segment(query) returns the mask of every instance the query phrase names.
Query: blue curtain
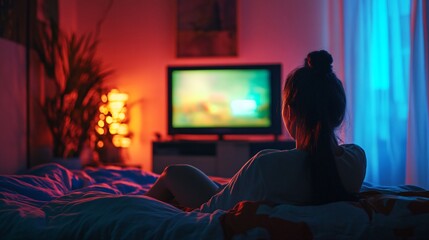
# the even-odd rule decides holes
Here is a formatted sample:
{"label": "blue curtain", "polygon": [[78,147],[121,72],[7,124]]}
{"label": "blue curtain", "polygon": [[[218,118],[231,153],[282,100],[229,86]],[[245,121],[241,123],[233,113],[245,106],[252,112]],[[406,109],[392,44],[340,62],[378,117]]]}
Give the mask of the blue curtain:
{"label": "blue curtain", "polygon": [[[423,8],[423,0],[362,0],[358,1],[343,1],[344,35],[344,74],[345,86],[348,97],[348,126],[346,130],[346,140],[360,145],[365,149],[368,161],[366,181],[382,185],[399,185],[407,183],[428,187],[428,150],[429,146],[428,135],[429,124],[428,115],[427,66],[420,64],[427,59],[427,40],[422,39],[428,25],[414,23],[413,18],[419,17],[415,13],[416,9],[420,9],[422,13],[428,11]],[[426,57],[423,53],[422,48],[426,49]],[[410,175],[420,176],[412,179]],[[426,168],[423,172],[418,172],[422,168]],[[415,6],[418,1],[422,6]],[[428,18],[421,17],[421,21]]]}

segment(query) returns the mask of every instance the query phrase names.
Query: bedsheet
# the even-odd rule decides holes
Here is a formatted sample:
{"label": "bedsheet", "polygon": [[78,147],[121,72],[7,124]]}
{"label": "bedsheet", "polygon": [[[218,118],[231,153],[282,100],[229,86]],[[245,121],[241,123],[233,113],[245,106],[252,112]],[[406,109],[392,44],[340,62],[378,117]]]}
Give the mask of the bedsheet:
{"label": "bedsheet", "polygon": [[115,167],[90,168],[80,171],[71,171],[57,164],[48,164],[36,168],[23,175],[0,176],[0,239],[7,239],[217,239],[222,238],[222,230],[220,225],[216,220],[219,213],[209,214],[201,214],[197,212],[184,212],[172,206],[142,195],[155,181],[158,175],[135,169],[123,169]]}
{"label": "bedsheet", "polygon": [[316,206],[295,206],[287,204],[274,204],[263,202],[241,202],[232,209],[225,211],[218,210],[213,213],[201,213],[196,210],[187,212],[143,195],[156,180],[159,175],[137,169],[112,167],[89,168],[71,171],[57,164],[45,164],[30,170],[26,175],[0,175],[0,239],[7,239],[400,239],[429,239],[429,191],[415,186],[376,186],[366,183],[362,187],[359,202],[339,202]]}
{"label": "bedsheet", "polygon": [[231,210],[219,217],[225,233],[225,239],[285,239],[284,235],[289,239],[424,239],[429,239],[429,192],[415,186],[375,186],[365,183],[360,194],[360,200],[356,202],[338,202],[316,206],[297,206],[286,204],[274,204],[259,202],[252,202],[244,201],[238,204]]}

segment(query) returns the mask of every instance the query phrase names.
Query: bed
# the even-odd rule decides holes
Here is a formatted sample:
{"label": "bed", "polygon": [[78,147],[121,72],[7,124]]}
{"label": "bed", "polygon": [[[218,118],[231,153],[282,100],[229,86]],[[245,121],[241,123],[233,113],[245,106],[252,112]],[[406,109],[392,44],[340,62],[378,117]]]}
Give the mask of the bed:
{"label": "bed", "polygon": [[227,211],[217,211],[209,214],[196,211],[185,211],[143,195],[156,180],[158,175],[134,168],[102,167],[71,171],[57,164],[44,164],[29,170],[26,174],[0,176],[0,239],[7,239],[429,239],[429,191],[415,186],[376,186],[366,183],[362,187],[359,202],[339,202],[317,206],[296,206],[285,204],[274,205],[269,203],[244,201]]}

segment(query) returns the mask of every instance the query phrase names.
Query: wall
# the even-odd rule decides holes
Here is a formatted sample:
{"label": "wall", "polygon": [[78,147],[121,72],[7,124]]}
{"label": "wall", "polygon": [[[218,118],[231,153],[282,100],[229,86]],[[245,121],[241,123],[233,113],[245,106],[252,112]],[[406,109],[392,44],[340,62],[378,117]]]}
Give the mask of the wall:
{"label": "wall", "polygon": [[0,135],[0,174],[13,174],[26,168],[26,122],[26,87],[25,54],[25,47],[14,42],[0,38],[0,110],[1,114]]}
{"label": "wall", "polygon": [[[151,170],[151,142],[154,138],[154,133],[158,132],[165,136],[167,123],[166,100],[166,66],[170,64],[244,63],[279,62],[283,64],[283,79],[289,71],[302,64],[305,56],[309,51],[321,49],[329,49],[329,44],[333,42],[327,35],[327,26],[329,21],[327,7],[329,0],[318,1],[310,0],[271,0],[267,1],[253,0],[238,0],[238,44],[239,52],[237,57],[221,58],[175,58],[176,32],[176,0],[118,0],[112,2],[112,7],[105,17],[100,32],[100,42],[99,54],[106,65],[115,69],[115,73],[111,80],[111,84],[130,94],[130,102],[134,103],[131,109],[131,129],[134,134],[129,152],[129,163],[142,164],[144,169]],[[97,23],[102,18],[111,1],[101,0],[78,0],[74,1],[60,1],[60,19],[64,24],[68,23],[73,25],[70,29],[75,29],[79,32],[95,31]],[[70,13],[63,14],[67,11],[75,11],[77,17],[70,19]]]}

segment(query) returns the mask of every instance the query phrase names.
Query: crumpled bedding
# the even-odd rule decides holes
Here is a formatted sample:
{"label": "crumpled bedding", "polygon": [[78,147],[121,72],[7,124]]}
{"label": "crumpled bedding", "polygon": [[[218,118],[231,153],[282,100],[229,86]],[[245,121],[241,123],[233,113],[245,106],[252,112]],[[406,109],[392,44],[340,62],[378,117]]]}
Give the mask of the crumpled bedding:
{"label": "crumpled bedding", "polygon": [[185,212],[172,206],[142,195],[156,181],[157,175],[137,169],[121,169],[116,167],[90,168],[80,171],[71,171],[57,164],[47,164],[33,169],[24,175],[16,175],[0,176],[0,233],[1,239],[214,239],[222,238],[222,229],[217,220],[220,213],[206,214],[195,212]]}
{"label": "crumpled bedding", "polygon": [[429,239],[429,191],[412,185],[396,186],[375,186],[368,183],[363,183],[358,202],[338,202],[316,206],[297,206],[286,204],[275,204],[260,202],[253,202],[243,201],[220,217],[220,221],[223,227],[226,239],[375,239]]}
{"label": "crumpled bedding", "polygon": [[111,167],[89,168],[71,171],[57,164],[45,164],[30,170],[26,175],[0,175],[0,239],[228,239],[429,239],[429,191],[415,186],[376,186],[366,183],[362,187],[359,202],[339,202],[316,206],[296,206],[288,204],[272,204],[264,202],[255,202],[243,201],[228,211],[217,210],[213,213],[187,212],[143,195],[157,179],[158,175],[138,169]]}

